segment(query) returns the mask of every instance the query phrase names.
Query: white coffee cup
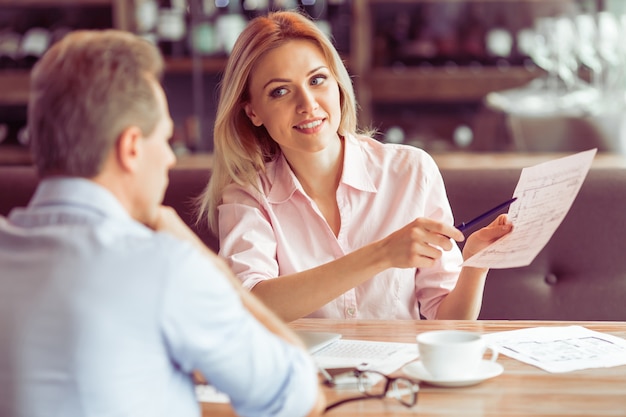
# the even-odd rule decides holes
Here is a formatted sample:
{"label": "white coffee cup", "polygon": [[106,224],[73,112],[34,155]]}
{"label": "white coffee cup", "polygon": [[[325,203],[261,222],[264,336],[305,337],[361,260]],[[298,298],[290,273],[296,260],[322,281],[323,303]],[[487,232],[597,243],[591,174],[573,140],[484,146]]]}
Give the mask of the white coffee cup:
{"label": "white coffee cup", "polygon": [[416,338],[421,362],[426,371],[430,373],[434,378],[442,380],[457,380],[476,376],[486,351],[491,350],[491,357],[487,360],[494,361],[498,358],[498,352],[487,345],[479,333],[457,330],[439,330],[420,333]]}

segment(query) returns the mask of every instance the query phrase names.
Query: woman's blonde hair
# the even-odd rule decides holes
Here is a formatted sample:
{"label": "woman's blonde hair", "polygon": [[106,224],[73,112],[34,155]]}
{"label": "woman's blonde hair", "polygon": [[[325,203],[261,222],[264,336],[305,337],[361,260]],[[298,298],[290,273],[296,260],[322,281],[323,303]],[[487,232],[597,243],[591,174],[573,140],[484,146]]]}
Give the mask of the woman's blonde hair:
{"label": "woman's blonde hair", "polygon": [[252,185],[256,187],[259,173],[264,171],[266,162],[276,158],[281,149],[270,136],[264,126],[255,127],[245,113],[244,106],[249,100],[249,80],[250,74],[257,62],[269,51],[279,47],[292,40],[309,40],[319,47],[327,62],[331,73],[338,82],[340,94],[341,118],[337,133],[343,136],[357,132],[357,109],[351,79],[341,58],[328,37],[308,18],[296,11],[279,11],[255,18],[250,21],[235,43],[224,72],[220,87],[220,93],[214,129],[214,160],[211,178],[199,201],[199,212],[198,221],[204,220],[205,214],[212,232],[217,233],[217,208],[221,201],[222,192],[227,185],[234,182],[243,186]]}

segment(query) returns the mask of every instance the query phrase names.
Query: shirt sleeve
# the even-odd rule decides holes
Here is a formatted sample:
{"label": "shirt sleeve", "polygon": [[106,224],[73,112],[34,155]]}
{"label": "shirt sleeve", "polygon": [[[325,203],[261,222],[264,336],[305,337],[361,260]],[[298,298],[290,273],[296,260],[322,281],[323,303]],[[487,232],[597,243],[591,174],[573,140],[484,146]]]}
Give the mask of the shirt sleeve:
{"label": "shirt sleeve", "polygon": [[268,416],[287,417],[304,416],[310,412],[317,397],[317,380],[315,367],[308,353],[287,343],[270,332],[245,309],[231,283],[210,261],[200,254],[193,253],[176,266],[175,278],[164,292],[163,313],[163,330],[168,346],[177,366],[187,373],[197,369],[219,390],[227,394],[235,411],[242,416]]}
{"label": "shirt sleeve", "polygon": [[227,187],[223,194],[223,203],[218,207],[219,219],[220,255],[225,259],[235,274],[241,281],[244,287],[250,290],[260,281],[280,276],[276,253],[277,247],[277,240],[267,212],[253,195],[240,186],[234,184]]}
{"label": "shirt sleeve", "polygon": [[[420,314],[427,319],[434,319],[440,304],[444,298],[456,285],[463,261],[462,254],[457,244],[453,241],[453,248],[449,251],[444,251],[442,257],[431,267],[416,270],[416,297],[420,305]],[[442,176],[433,159],[429,156],[425,155],[423,162],[425,189],[428,195],[425,216],[452,225],[454,221]]]}

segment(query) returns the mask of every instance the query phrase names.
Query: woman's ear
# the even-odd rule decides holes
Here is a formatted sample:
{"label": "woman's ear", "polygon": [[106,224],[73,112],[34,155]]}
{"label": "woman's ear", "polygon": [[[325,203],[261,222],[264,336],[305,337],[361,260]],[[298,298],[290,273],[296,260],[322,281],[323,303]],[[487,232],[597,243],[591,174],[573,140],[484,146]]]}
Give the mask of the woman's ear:
{"label": "woman's ear", "polygon": [[253,124],[257,127],[259,127],[263,125],[263,123],[253,110],[249,102],[244,105],[244,109],[246,114]]}
{"label": "woman's ear", "polygon": [[115,151],[119,165],[125,171],[135,172],[137,169],[141,154],[141,147],[143,139],[143,135],[140,129],[135,126],[130,126],[123,131],[116,142]]}

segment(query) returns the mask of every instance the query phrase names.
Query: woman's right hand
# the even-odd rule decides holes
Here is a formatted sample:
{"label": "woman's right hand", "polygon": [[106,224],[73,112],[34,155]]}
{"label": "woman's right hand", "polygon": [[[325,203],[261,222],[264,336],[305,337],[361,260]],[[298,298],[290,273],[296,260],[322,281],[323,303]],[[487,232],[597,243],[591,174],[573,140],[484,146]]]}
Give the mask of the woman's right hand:
{"label": "woman's right hand", "polygon": [[443,251],[450,251],[454,245],[451,239],[459,242],[464,240],[464,234],[454,227],[435,220],[424,218],[418,218],[380,241],[381,247],[390,263],[389,267],[406,268],[412,268],[431,267],[442,255]]}

